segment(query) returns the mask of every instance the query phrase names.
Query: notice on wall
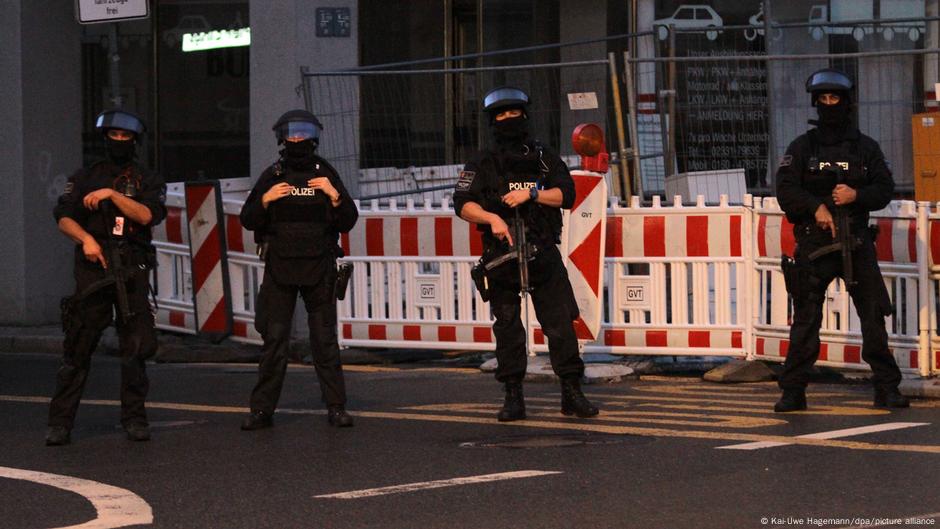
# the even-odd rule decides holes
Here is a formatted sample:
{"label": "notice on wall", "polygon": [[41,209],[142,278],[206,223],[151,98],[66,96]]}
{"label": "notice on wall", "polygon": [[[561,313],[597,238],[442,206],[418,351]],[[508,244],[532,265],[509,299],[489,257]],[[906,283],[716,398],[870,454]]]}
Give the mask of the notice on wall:
{"label": "notice on wall", "polygon": [[326,8],[317,8],[315,12],[316,22],[316,28],[315,33],[317,37],[350,37],[352,24],[351,19],[350,8]]}
{"label": "notice on wall", "polygon": [[104,23],[144,18],[149,17],[149,0],[76,0],[75,8],[76,18],[80,24]]}
{"label": "notice on wall", "polygon": [[[668,25],[677,28],[675,56],[699,58],[692,61],[678,63],[676,69],[676,148],[678,172],[744,169],[749,188],[767,187],[769,129],[766,63],[758,57],[764,53],[765,39],[761,3],[754,5],[737,2],[714,2],[709,5],[665,1],[657,4],[655,28],[662,47],[668,42]],[[666,55],[668,50],[664,48],[660,55]]]}
{"label": "notice on wall", "polygon": [[568,93],[567,96],[570,110],[589,110],[598,108],[598,100],[595,92],[585,92],[581,93]]}

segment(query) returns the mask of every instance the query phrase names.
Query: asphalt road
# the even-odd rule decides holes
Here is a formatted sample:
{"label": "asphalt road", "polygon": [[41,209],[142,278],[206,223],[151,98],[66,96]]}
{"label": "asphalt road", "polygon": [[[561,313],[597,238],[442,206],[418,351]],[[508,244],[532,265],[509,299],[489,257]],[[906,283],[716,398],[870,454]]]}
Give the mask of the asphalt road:
{"label": "asphalt road", "polygon": [[238,426],[256,376],[253,366],[152,364],[150,408],[154,439],[148,443],[128,443],[118,425],[119,362],[108,357],[97,357],[69,447],[44,447],[46,407],[58,361],[50,355],[0,353],[0,527],[29,529],[71,526],[97,520],[96,528],[136,522],[135,527],[224,528],[574,528],[722,528],[879,526],[926,527],[940,526],[940,401],[917,401],[912,409],[887,412],[870,407],[870,388],[864,385],[812,385],[809,412],[782,416],[770,411],[778,392],[772,384],[715,385],[684,377],[653,377],[585,388],[603,410],[596,420],[568,419],[558,412],[559,388],[551,383],[529,383],[525,388],[530,419],[518,423],[498,424],[493,417],[501,402],[500,388],[491,377],[473,370],[414,365],[386,368],[354,365],[347,370],[350,409],[356,417],[355,428],[338,430],[326,425],[314,371],[304,366],[290,368],[274,429],[243,433]]}

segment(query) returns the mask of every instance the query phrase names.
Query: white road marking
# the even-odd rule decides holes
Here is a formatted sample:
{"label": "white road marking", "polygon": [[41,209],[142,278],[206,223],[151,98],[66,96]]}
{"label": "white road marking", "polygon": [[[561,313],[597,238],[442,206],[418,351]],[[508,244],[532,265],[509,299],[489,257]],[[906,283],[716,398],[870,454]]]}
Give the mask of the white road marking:
{"label": "white road marking", "polygon": [[515,471],[511,472],[482,475],[423,482],[346,492],[314,496],[314,498],[349,499],[353,499],[439,488],[506,480],[557,474],[563,473],[558,471]]}
{"label": "white road marking", "polygon": [[62,475],[5,467],[0,467],[0,478],[5,478],[28,481],[61,489],[80,495],[89,501],[96,510],[98,517],[87,522],[57,529],[110,529],[136,525],[148,525],[153,523],[153,515],[150,505],[137,495],[125,489],[93,481]]}
{"label": "white road marking", "polygon": [[[878,432],[895,430],[928,425],[931,423],[893,422],[860,427],[852,428],[796,436],[796,438],[817,439],[834,439]],[[752,450],[790,445],[794,443],[766,441],[746,443],[716,447],[719,449]]]}

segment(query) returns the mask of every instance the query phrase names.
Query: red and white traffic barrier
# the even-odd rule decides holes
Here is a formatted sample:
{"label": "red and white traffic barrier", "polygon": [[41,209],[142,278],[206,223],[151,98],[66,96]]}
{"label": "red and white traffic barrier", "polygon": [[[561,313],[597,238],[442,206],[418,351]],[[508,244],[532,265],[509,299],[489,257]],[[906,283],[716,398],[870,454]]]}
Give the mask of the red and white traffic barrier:
{"label": "red and white traffic barrier", "polygon": [[191,266],[188,225],[185,200],[182,184],[171,185],[167,197],[167,218],[153,229],[153,243],[157,252],[157,265],[152,275],[152,279],[157,305],[155,324],[158,329],[188,334],[196,334],[196,329],[191,284]]}
{"label": "red and white traffic barrier", "polygon": [[[578,201],[566,220],[562,247],[583,316],[575,325],[586,351],[622,354],[716,355],[783,361],[787,352],[790,308],[779,266],[781,255],[794,250],[792,228],[773,199],[745,199],[745,205],[683,206],[680,201],[643,207],[634,201],[631,207],[610,206],[603,215],[582,215],[582,208],[607,196],[600,183],[583,180]],[[411,201],[379,207],[378,203],[361,204],[361,222],[340,242],[355,269],[346,299],[339,303],[339,340],[343,346],[453,348],[493,350],[492,314],[473,287],[469,270],[483,251],[479,231],[455,216],[450,205],[416,207]],[[154,232],[160,266],[155,273],[161,307],[156,320],[159,328],[195,333],[197,308],[191,301],[194,285],[204,286],[221,271],[231,283],[231,333],[234,340],[260,343],[253,325],[255,297],[264,267],[254,254],[253,234],[242,229],[237,216],[242,200],[226,199],[216,235],[203,233],[211,221],[200,214],[210,195],[194,197],[189,209],[196,212],[195,221],[187,217],[181,194],[171,193],[169,219]],[[886,284],[898,311],[886,319],[890,346],[903,371],[925,375],[940,373],[940,337],[937,332],[936,292],[940,292],[940,211],[926,203],[897,202],[871,217],[880,230],[875,244]],[[860,323],[850,300],[836,280],[827,291],[820,358],[824,365],[862,367]],[[202,262],[199,249],[215,236],[227,247],[226,266],[218,253]],[[534,318],[531,333],[534,350],[545,351],[545,337]],[[219,290],[208,289],[210,307],[220,307]],[[604,261],[596,266],[588,257],[603,251]],[[190,238],[196,259],[189,259]]]}
{"label": "red and white traffic barrier", "polygon": [[199,333],[220,340],[230,334],[232,327],[227,261],[226,239],[221,222],[222,218],[222,206],[221,189],[217,181],[187,183],[185,187],[190,243],[196,326]]}

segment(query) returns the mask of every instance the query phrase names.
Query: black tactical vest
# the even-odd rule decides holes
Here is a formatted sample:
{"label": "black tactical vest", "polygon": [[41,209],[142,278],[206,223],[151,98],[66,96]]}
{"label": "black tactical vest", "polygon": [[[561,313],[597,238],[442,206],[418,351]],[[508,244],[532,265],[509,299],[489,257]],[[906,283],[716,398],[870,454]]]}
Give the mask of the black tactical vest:
{"label": "black tactical vest", "polygon": [[[809,135],[811,150],[804,173],[804,186],[811,193],[822,200],[833,213],[834,204],[831,197],[832,189],[839,184],[844,184],[855,189],[863,187],[868,184],[867,170],[860,155],[857,140],[847,139],[837,143],[825,144],[820,142],[814,130]],[[862,224],[867,224],[867,211],[859,210],[856,204],[847,205],[852,217],[865,217],[858,220]]]}
{"label": "black tactical vest", "polygon": [[336,241],[331,226],[331,205],[329,197],[322,191],[307,186],[307,181],[321,175],[311,171],[288,171],[281,178],[275,179],[274,184],[286,182],[292,186],[291,194],[269,204],[271,222],[267,232],[268,254],[266,263],[278,284],[311,285],[319,283],[324,257],[332,263]]}
{"label": "black tactical vest", "polygon": [[[151,232],[149,227],[136,223],[126,216],[110,201],[102,201],[97,210],[90,211],[83,225],[84,229],[98,241],[123,240],[148,245],[151,239]],[[89,192],[103,188],[110,188],[131,198],[137,197],[142,190],[142,175],[133,163],[120,168],[106,161],[102,161],[92,166],[88,175],[89,180],[83,184],[83,192]]]}
{"label": "black tactical vest", "polygon": [[[546,175],[548,171],[547,160],[543,159],[544,154],[539,143],[533,143],[523,155],[509,155],[494,153],[491,158],[494,162],[494,172],[496,176],[496,192],[489,199],[485,209],[498,215],[510,225],[514,221],[516,212],[501,202],[501,197],[511,191],[517,190],[544,189]],[[561,209],[547,207],[530,201],[517,208],[527,227],[527,238],[532,242],[543,247],[559,243],[562,225]],[[483,234],[490,234],[489,230],[485,229]],[[489,242],[496,244],[495,240]]]}

